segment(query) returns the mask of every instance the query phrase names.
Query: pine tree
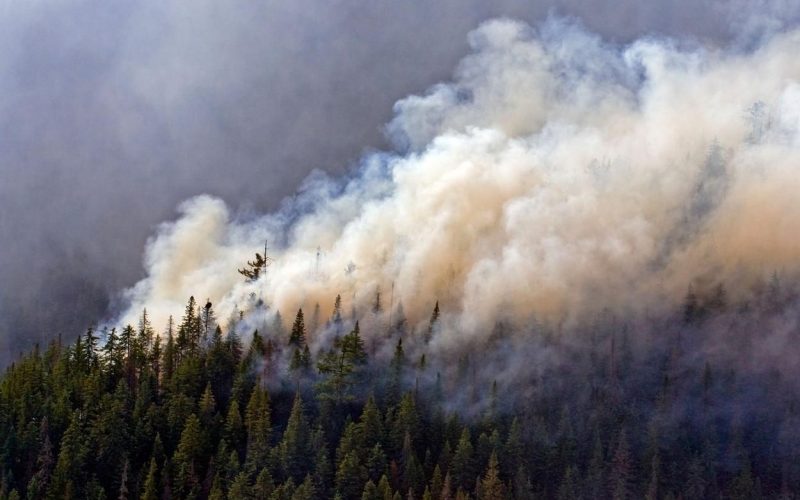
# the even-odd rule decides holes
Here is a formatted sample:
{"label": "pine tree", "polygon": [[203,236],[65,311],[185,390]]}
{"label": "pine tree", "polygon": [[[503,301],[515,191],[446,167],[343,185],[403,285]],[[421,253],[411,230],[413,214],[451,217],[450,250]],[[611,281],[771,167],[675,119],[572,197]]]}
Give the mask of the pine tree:
{"label": "pine tree", "polygon": [[318,491],[322,497],[328,497],[329,495],[334,476],[334,472],[327,446],[322,441],[316,444],[317,451],[314,472],[314,476]]}
{"label": "pine tree", "polygon": [[390,331],[390,334],[394,334],[401,338],[407,333],[407,320],[402,302],[398,302],[398,304],[393,315],[393,319]]}
{"label": "pine tree", "polygon": [[138,346],[141,351],[145,352],[151,348],[155,336],[155,332],[150,321],[146,308],[144,308],[139,321],[138,336]]}
{"label": "pine tree", "polygon": [[366,462],[366,468],[370,479],[377,481],[382,476],[386,474],[387,470],[388,459],[380,443],[376,443],[370,450]]}
{"label": "pine tree", "polygon": [[306,346],[306,332],[303,312],[301,307],[298,311],[292,327],[291,333],[289,339],[289,345],[301,349]]}
{"label": "pine tree", "polygon": [[50,483],[55,463],[53,452],[53,447],[49,437],[49,426],[47,417],[44,417],[40,425],[39,438],[41,445],[37,456],[36,463],[37,469],[28,484],[27,489],[27,494],[29,498],[40,498],[44,497]]}
{"label": "pine tree", "polygon": [[289,367],[290,371],[298,375],[307,372],[311,365],[311,356],[310,351],[307,345],[306,345],[301,348],[294,347],[292,356]]}
{"label": "pine tree", "polygon": [[200,318],[200,323],[202,331],[201,337],[203,344],[207,344],[211,332],[218,328],[215,315],[213,309],[213,305],[210,300],[207,300],[206,305],[202,308]]}
{"label": "pine tree", "polygon": [[452,500],[453,496],[453,489],[451,477],[449,470],[445,476],[443,483],[442,489],[438,500]]}
{"label": "pine tree", "polygon": [[246,411],[245,423],[247,430],[247,447],[245,469],[248,473],[253,474],[268,464],[269,454],[269,446],[271,427],[271,416],[268,392],[257,386],[252,393]]}
{"label": "pine tree", "polygon": [[155,457],[151,457],[149,464],[147,476],[146,476],[141,496],[141,500],[158,500],[158,468]]}
{"label": "pine tree", "polygon": [[199,495],[201,472],[199,468],[202,456],[202,434],[200,421],[195,414],[191,414],[187,420],[180,438],[178,446],[173,459],[177,473],[177,491],[184,496],[191,496],[195,497]]}
{"label": "pine tree", "polygon": [[366,481],[366,471],[359,461],[355,452],[350,452],[340,461],[336,474],[336,492],[344,498],[359,498],[363,491],[364,485]]}
{"label": "pine tree", "polygon": [[80,411],[75,411],[61,440],[59,452],[51,486],[51,496],[64,497],[70,497],[78,494],[81,490],[81,486],[87,478],[85,474],[85,468],[88,452],[89,452],[85,438],[85,424]]}
{"label": "pine tree", "polygon": [[178,329],[177,347],[179,360],[183,359],[187,356],[195,356],[198,352],[201,333],[201,319],[198,315],[196,310],[198,306],[193,296],[190,297],[185,308],[184,315]]}
{"label": "pine tree", "polygon": [[202,423],[205,425],[212,424],[211,419],[216,412],[216,401],[209,381],[206,386],[199,402],[199,410]]}
{"label": "pine tree", "polygon": [[406,433],[404,439],[401,458],[402,458],[402,467],[403,489],[415,495],[421,493],[425,485],[425,476],[420,463],[412,446],[410,433]]}
{"label": "pine tree", "polygon": [[229,489],[228,498],[233,499],[247,499],[251,498],[251,487],[249,483],[248,475],[244,472],[240,472],[234,479]]}
{"label": "pine tree", "polygon": [[394,351],[394,354],[390,363],[389,381],[387,389],[387,396],[389,404],[394,404],[400,399],[400,395],[402,391],[403,379],[406,360],[401,338],[399,338]]}
{"label": "pine tree", "polygon": [[384,436],[384,428],[380,411],[373,396],[369,396],[363,408],[359,421],[360,429],[363,440],[362,445],[366,450],[381,442]]}
{"label": "pine tree", "polygon": [[116,332],[116,328],[112,328],[106,338],[106,342],[102,349],[103,357],[107,371],[114,377],[118,377],[121,373],[123,364],[123,354],[120,345],[119,337]]}
{"label": "pine tree", "polygon": [[341,351],[346,361],[353,365],[364,365],[367,361],[367,355],[364,346],[364,342],[360,335],[359,321],[355,323],[354,329],[343,338],[341,340]]}
{"label": "pine tree", "polygon": [[341,295],[337,294],[334,302],[334,306],[331,318],[331,322],[333,323],[335,331],[337,335],[341,333],[341,326],[343,321],[342,314],[342,306]]}
{"label": "pine tree", "polygon": [[429,342],[433,335],[439,319],[440,314],[439,301],[437,300],[430,319],[427,332],[425,338],[426,342]]}
{"label": "pine tree", "polygon": [[437,464],[434,468],[431,478],[430,485],[430,491],[433,499],[439,500],[444,483],[444,479],[442,475],[440,466]]}
{"label": "pine tree", "polygon": [[453,456],[451,468],[453,477],[454,487],[463,489],[465,491],[471,491],[473,482],[476,475],[473,463],[473,449],[468,428],[464,427],[456,450]]}
{"label": "pine tree", "polygon": [[234,364],[239,363],[241,359],[243,351],[242,342],[240,337],[237,332],[235,328],[229,328],[226,338],[226,347],[231,357]]}
{"label": "pine tree", "polygon": [[372,480],[368,480],[364,487],[361,497],[361,500],[383,500],[383,497],[379,494],[378,489],[376,485]]}
{"label": "pine tree", "polygon": [[480,484],[478,491],[478,498],[481,500],[504,500],[505,496],[505,486],[501,480],[499,474],[500,474],[497,454],[493,452],[490,457],[486,470]]}
{"label": "pine tree", "polygon": [[167,381],[171,380],[175,370],[176,357],[177,357],[176,347],[173,330],[174,330],[173,318],[170,314],[166,332],[167,340],[163,355],[164,379]]}
{"label": "pine tree", "polygon": [[266,251],[264,256],[256,252],[254,261],[247,261],[247,266],[241,269],[238,269],[239,274],[243,275],[246,279],[246,281],[251,282],[256,281],[265,272],[271,261],[270,257],[266,256]]}
{"label": "pine tree", "polygon": [[383,475],[377,485],[377,491],[379,496],[384,500],[390,500],[392,497],[392,490],[387,476]]}
{"label": "pine tree", "polygon": [[316,488],[312,479],[310,475],[307,475],[304,481],[295,490],[290,500],[315,500],[318,498]]}
{"label": "pine tree", "polygon": [[366,363],[366,355],[363,342],[360,336],[358,323],[356,323],[354,330],[336,343],[339,350],[331,350],[324,354],[317,363],[317,369],[325,378],[317,385],[321,399],[331,401],[337,404],[350,400],[352,396],[349,391],[354,383],[353,375],[356,367]]}
{"label": "pine tree", "polygon": [[224,432],[223,436],[226,442],[235,450],[242,450],[242,444],[244,440],[244,429],[239,407],[238,401],[234,398],[229,406],[225,422]]}
{"label": "pine tree", "polygon": [[92,327],[89,327],[86,332],[85,337],[85,343],[84,343],[86,355],[86,371],[92,371],[99,368],[99,361],[97,345],[98,338]]}
{"label": "pine tree", "polygon": [[309,466],[313,461],[313,456],[309,441],[308,428],[308,423],[304,413],[302,398],[297,393],[280,446],[281,463],[287,476],[296,481],[303,479],[307,473],[311,472]]}
{"label": "pine tree", "polygon": [[253,487],[253,493],[255,498],[268,498],[274,491],[275,487],[273,479],[268,468],[264,468],[258,473],[255,484]]}
{"label": "pine tree", "polygon": [[285,339],[285,329],[284,324],[280,310],[276,310],[271,327],[271,334],[272,338],[279,339]]}

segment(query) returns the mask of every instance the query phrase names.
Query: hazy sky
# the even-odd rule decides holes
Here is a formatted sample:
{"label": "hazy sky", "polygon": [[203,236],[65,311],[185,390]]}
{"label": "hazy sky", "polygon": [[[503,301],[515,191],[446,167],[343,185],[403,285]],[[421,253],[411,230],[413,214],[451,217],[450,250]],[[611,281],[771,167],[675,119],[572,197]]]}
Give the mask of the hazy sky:
{"label": "hazy sky", "polygon": [[69,339],[106,314],[116,293],[141,277],[144,242],[159,222],[174,216],[174,208],[187,197],[206,192],[220,197],[236,210],[269,210],[295,191],[299,182],[315,167],[335,174],[346,170],[365,150],[388,148],[383,126],[391,119],[393,102],[449,78],[468,49],[466,35],[483,20],[504,15],[535,24],[551,13],[578,17],[589,29],[613,41],[623,42],[648,33],[669,35],[687,44],[739,44],[744,48],[761,32],[798,19],[797,1],[756,2],[579,0],[558,2],[447,0],[435,1],[290,1],[193,2],[20,1],[0,0],[0,366],[17,352],[62,333]]}

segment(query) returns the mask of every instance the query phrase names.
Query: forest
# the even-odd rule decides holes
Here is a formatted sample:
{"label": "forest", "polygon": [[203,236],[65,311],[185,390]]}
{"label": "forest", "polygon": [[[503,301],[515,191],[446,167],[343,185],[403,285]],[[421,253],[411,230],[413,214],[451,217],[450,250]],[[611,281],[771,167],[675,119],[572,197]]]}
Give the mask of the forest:
{"label": "forest", "polygon": [[[327,320],[317,308],[308,317],[300,309],[289,326],[276,314],[274,322],[245,336],[238,334],[244,313],[221,326],[210,302],[203,304],[190,297],[181,319],[157,333],[145,309],[136,328],[89,330],[69,342],[60,339],[20,357],[0,379],[0,498],[5,499],[308,499],[612,499],[793,498],[800,489],[800,427],[797,379],[792,373],[796,358],[798,292],[775,276],[745,298],[732,299],[722,286],[690,290],[680,310],[636,321],[604,320],[562,331],[540,327],[526,339],[551,360],[516,381],[488,381],[476,374],[512,329],[499,327],[492,345],[459,352],[452,371],[403,347],[416,339],[424,346],[436,332],[440,304],[432,304],[429,328],[414,332],[398,316],[379,337],[393,347],[387,359],[376,356],[358,318],[343,313],[340,296]],[[328,349],[311,352],[309,337],[333,331]],[[373,309],[362,314],[377,314],[383,306],[378,294]]]}

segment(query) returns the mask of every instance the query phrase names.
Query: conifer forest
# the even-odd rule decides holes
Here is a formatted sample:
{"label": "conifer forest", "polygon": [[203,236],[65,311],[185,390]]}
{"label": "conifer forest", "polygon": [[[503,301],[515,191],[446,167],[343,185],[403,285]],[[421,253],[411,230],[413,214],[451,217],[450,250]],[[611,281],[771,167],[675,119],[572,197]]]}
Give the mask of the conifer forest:
{"label": "conifer forest", "polygon": [[0,0],[0,500],[800,500],[800,0],[218,0]]}

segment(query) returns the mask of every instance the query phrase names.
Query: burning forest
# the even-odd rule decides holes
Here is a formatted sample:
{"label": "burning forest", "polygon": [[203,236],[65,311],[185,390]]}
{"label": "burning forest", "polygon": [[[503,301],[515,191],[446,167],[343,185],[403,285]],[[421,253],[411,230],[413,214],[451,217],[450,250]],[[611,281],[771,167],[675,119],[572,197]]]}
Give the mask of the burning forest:
{"label": "burning forest", "polygon": [[800,493],[800,94],[799,29],[767,31],[746,44],[713,47],[687,39],[647,36],[622,44],[594,33],[576,21],[553,16],[536,26],[505,18],[487,21],[468,35],[470,53],[458,63],[451,79],[397,102],[386,130],[394,149],[368,153],[342,178],[315,171],[272,213],[236,210],[209,194],[183,202],[176,220],[160,224],[146,245],[143,279],[120,294],[122,306],[75,339],[61,338],[18,359],[0,380],[0,498],[424,499],[613,499],[796,498]]}

